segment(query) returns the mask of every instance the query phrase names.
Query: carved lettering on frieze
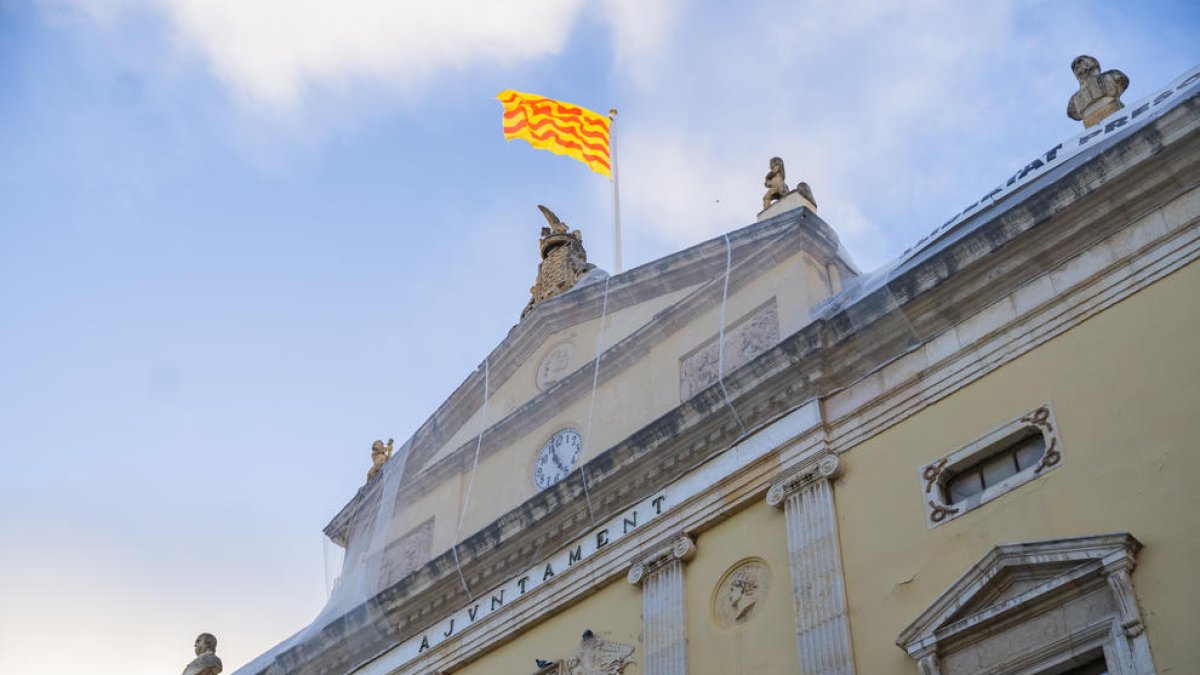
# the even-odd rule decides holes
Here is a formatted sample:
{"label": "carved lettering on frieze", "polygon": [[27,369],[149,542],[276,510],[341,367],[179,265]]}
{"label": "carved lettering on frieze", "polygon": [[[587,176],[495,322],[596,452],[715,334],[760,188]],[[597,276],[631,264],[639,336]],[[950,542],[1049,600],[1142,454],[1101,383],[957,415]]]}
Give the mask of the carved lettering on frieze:
{"label": "carved lettering on frieze", "polygon": [[[748,316],[725,330],[724,361],[724,371],[726,375],[749,362],[778,343],[780,338],[780,330],[776,300],[772,298],[768,303],[758,308]],[[718,366],[721,358],[719,335],[709,340],[706,344],[681,360],[681,400],[686,401],[718,381]]]}

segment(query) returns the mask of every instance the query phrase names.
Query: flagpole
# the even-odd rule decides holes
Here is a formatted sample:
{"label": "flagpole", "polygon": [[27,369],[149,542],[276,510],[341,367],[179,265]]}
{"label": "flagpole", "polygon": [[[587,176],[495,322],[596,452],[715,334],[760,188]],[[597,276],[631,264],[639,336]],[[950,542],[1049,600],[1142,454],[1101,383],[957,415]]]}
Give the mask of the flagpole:
{"label": "flagpole", "polygon": [[622,272],[621,251],[620,222],[619,189],[617,154],[617,146],[615,124],[618,111],[614,108],[609,110],[610,125],[611,171],[611,178],[614,220],[613,225],[614,269],[614,275]]}

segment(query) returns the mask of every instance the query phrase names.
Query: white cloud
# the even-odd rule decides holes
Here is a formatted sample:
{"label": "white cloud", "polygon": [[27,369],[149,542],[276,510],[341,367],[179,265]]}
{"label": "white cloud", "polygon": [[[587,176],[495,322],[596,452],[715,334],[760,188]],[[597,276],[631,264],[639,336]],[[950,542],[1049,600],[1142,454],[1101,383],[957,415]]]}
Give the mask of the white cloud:
{"label": "white cloud", "polygon": [[821,1],[804,3],[768,2],[726,10],[722,14],[690,12],[677,13],[674,31],[658,31],[659,45],[644,58],[617,60],[634,87],[626,93],[621,141],[622,196],[630,225],[648,227],[671,248],[691,244],[750,222],[759,206],[768,157],[779,154],[787,161],[789,185],[803,180],[812,185],[821,215],[833,225],[865,270],[875,267],[940,222],[941,209],[917,222],[881,222],[876,218],[928,209],[931,200],[947,198],[944,187],[971,180],[961,165],[931,161],[930,138],[942,142],[935,152],[952,152],[952,139],[978,134],[1022,84],[995,78],[993,68],[1025,57],[1008,46],[1013,37],[1010,4],[979,5],[940,1],[857,3]]}
{"label": "white cloud", "polygon": [[125,10],[147,8],[166,17],[184,48],[199,51],[221,78],[252,101],[287,110],[302,101],[307,89],[317,86],[339,86],[358,80],[375,80],[402,87],[420,86],[446,70],[479,65],[508,66],[561,51],[583,6],[582,0],[526,0],[499,2],[456,0],[385,2],[363,0],[73,0],[90,14],[105,21]]}

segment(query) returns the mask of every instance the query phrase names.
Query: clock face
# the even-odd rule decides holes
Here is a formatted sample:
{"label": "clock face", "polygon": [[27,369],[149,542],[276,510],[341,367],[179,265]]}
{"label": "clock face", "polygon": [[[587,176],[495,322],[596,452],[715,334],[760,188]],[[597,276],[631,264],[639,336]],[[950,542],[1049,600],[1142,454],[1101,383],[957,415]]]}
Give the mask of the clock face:
{"label": "clock face", "polygon": [[567,428],[554,433],[540,451],[535,462],[533,479],[536,486],[540,489],[547,488],[568,475],[573,469],[578,461],[582,447],[582,435],[575,429]]}

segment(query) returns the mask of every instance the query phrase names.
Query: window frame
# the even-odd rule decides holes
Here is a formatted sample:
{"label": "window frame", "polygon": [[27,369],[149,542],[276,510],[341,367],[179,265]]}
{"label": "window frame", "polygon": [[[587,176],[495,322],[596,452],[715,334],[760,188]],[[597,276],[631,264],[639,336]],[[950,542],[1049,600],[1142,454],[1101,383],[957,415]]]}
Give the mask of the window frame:
{"label": "window frame", "polygon": [[[1028,412],[1012,419],[965,446],[937,458],[917,469],[927,526],[932,529],[957,518],[1063,465],[1064,454],[1051,404],[1047,402]],[[1012,446],[1033,434],[1041,434],[1045,449],[1038,462],[980,491],[956,501],[950,501],[948,487],[953,478],[978,468],[990,458],[1011,450]]]}

